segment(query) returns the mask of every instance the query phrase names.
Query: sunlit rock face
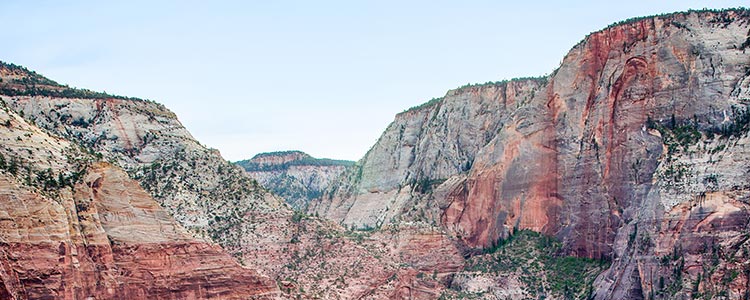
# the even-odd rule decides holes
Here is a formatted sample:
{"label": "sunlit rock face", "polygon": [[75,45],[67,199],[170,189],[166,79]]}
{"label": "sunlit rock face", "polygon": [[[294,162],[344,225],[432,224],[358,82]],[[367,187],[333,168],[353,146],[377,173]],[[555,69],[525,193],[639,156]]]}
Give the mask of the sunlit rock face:
{"label": "sunlit rock face", "polygon": [[[344,174],[338,183],[334,183],[327,194],[311,204],[310,211],[319,213],[348,226],[364,228],[375,227],[401,219],[428,218],[439,214],[438,205],[424,205],[433,200],[429,192],[441,193],[447,185],[454,184],[454,176],[462,176],[470,170],[478,152],[490,142],[507,121],[511,112],[528,103],[544,83],[544,79],[530,79],[477,86],[466,87],[451,91],[444,97],[400,113],[369,152],[350,170]],[[444,198],[433,201],[443,202]]]}

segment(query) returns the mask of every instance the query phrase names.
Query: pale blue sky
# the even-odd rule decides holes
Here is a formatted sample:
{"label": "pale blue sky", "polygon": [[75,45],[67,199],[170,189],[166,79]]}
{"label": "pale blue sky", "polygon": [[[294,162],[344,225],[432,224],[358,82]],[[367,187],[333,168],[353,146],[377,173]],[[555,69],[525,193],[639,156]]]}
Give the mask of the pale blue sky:
{"label": "pale blue sky", "polygon": [[397,113],[464,84],[540,75],[554,71],[567,51],[588,33],[630,17],[709,7],[722,8],[746,5],[746,1],[322,1],[24,1],[0,0],[1,39],[0,60],[23,65],[61,83],[133,97],[147,98],[166,104],[201,143],[219,149],[228,160],[248,158],[259,152],[294,149],[303,150],[315,156],[355,160],[361,158]]}

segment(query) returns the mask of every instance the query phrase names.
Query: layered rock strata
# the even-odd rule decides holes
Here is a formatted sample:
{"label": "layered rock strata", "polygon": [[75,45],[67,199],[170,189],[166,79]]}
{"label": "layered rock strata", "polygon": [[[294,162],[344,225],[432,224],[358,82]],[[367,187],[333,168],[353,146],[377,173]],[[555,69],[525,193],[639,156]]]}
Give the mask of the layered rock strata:
{"label": "layered rock strata", "polygon": [[195,239],[169,216],[145,191],[122,170],[108,163],[96,162],[96,158],[77,145],[45,133],[5,107],[0,112],[0,138],[2,142],[0,149],[0,253],[0,298],[5,299],[246,299],[276,299],[280,293],[272,280],[238,264],[218,245]]}

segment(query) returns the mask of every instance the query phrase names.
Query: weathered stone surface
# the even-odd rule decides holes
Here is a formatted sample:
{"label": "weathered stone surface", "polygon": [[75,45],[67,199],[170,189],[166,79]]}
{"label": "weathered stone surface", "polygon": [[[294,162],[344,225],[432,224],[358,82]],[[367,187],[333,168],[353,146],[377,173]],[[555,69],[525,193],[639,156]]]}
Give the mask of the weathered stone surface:
{"label": "weathered stone surface", "polygon": [[[497,104],[497,97],[477,97],[476,104],[457,100],[498,88],[497,84],[461,89],[432,106],[400,114],[362,161],[362,167],[351,172],[310,208],[343,224],[368,227],[411,219],[440,225],[468,249],[487,247],[518,229],[531,229],[562,239],[566,254],[613,261],[612,267],[596,281],[596,298],[670,298],[699,293],[716,296],[723,288],[717,278],[724,276],[727,297],[741,297],[748,288],[736,288],[746,281],[747,263],[729,260],[747,247],[747,201],[750,191],[746,149],[748,93],[750,57],[747,53],[750,14],[745,10],[691,12],[632,20],[592,34],[573,48],[556,71],[543,82],[523,80],[509,82],[507,86],[528,86],[529,98],[510,109],[497,109],[486,120],[482,115],[454,113],[459,123],[431,117],[452,102],[469,112],[476,106]],[[659,261],[668,247],[686,257],[685,266]],[[460,130],[471,126],[469,137],[486,136],[482,143],[468,142]],[[714,244],[733,254],[717,251],[714,260],[707,259]],[[443,162],[466,163],[470,168],[449,167]],[[675,218],[694,225],[689,234]],[[687,264],[705,266],[701,272]],[[687,249],[685,244],[708,246]],[[474,126],[486,121],[496,126]]]}
{"label": "weathered stone surface", "polygon": [[415,199],[429,198],[423,193],[452,176],[463,173],[469,170],[477,152],[491,140],[504,124],[510,112],[530,101],[535,92],[540,89],[545,80],[529,80],[505,82],[483,86],[472,86],[450,91],[444,97],[424,106],[411,109],[396,116],[379,140],[358,164],[344,175],[341,181],[317,202],[311,203],[310,212],[317,212],[348,226],[365,227],[374,227],[400,219],[412,209],[419,208],[431,210]]}
{"label": "weathered stone surface", "polygon": [[[278,272],[281,282],[280,287],[292,298],[297,296],[326,299],[436,299],[446,288],[452,274],[462,267],[464,260],[459,251],[445,234],[430,227],[403,225],[390,227],[382,231],[347,231],[335,224],[317,222],[313,219],[303,219],[293,242],[282,252],[293,258]],[[304,234],[315,231],[319,234]]]}
{"label": "weathered stone surface", "polygon": [[[260,247],[275,238],[273,232],[262,232],[251,234],[257,226],[263,229],[264,224],[255,224],[268,220],[270,228],[288,222],[291,213],[281,200],[262,189],[256,182],[244,174],[243,170],[223,159],[216,150],[206,148],[194,139],[182,125],[173,113],[160,104],[148,101],[113,98],[82,98],[48,97],[34,95],[26,96],[2,97],[11,109],[22,113],[24,117],[40,127],[92,150],[102,157],[115,162],[124,169],[172,216],[196,238],[214,240],[236,257],[241,256],[247,242]],[[250,223],[250,214],[257,214],[260,218]],[[43,86],[36,89],[50,89]]]}
{"label": "weathered stone surface", "polygon": [[[48,135],[10,111],[0,109],[0,133],[2,162],[0,172],[0,295],[4,299],[273,299],[278,297],[278,290],[274,282],[252,270],[240,266],[219,246],[196,240],[178,224],[134,181],[122,170],[107,163],[92,163],[93,158],[65,140]],[[85,171],[67,181],[71,170],[75,171],[85,165]],[[57,176],[46,177],[44,169]]]}
{"label": "weathered stone surface", "polygon": [[[266,282],[251,281],[255,273],[233,273],[237,265],[215,246],[204,250],[205,240],[212,239],[244,265],[275,280],[282,292],[281,298],[318,297],[329,299],[388,299],[396,290],[413,288],[431,282],[428,294],[436,296],[446,287],[432,279],[413,280],[420,270],[435,269],[443,276],[463,260],[454,246],[436,251],[408,243],[410,256],[416,257],[420,253],[445,253],[444,260],[436,260],[426,263],[401,263],[399,252],[390,248],[390,237],[373,233],[352,232],[323,220],[302,214],[296,214],[278,198],[265,191],[240,168],[224,160],[217,151],[205,148],[193,139],[172,113],[159,104],[139,100],[115,98],[77,98],[23,94],[17,91],[1,97],[12,111],[23,113],[24,118],[16,116],[13,123],[36,123],[28,130],[43,133],[47,130],[61,137],[40,139],[33,135],[26,137],[27,131],[15,131],[2,139],[5,146],[22,141],[34,141],[34,145],[14,146],[13,154],[38,156],[32,164],[38,171],[67,160],[63,153],[77,151],[71,157],[84,157],[83,165],[101,157],[114,162],[126,170],[164,209],[158,218],[173,216],[185,229],[178,234],[189,241],[169,245],[122,244],[107,253],[115,267],[118,261],[130,263],[135,259],[146,260],[151,255],[173,261],[186,249],[205,260],[208,270],[187,270],[193,262],[185,262],[186,267],[164,266],[165,270],[173,270],[172,280],[161,279],[157,285],[142,287],[151,273],[159,275],[158,266],[133,267],[127,282],[134,282],[128,295],[137,298],[152,294],[168,300],[170,296],[160,290],[164,286],[185,286],[184,291],[174,291],[176,298],[205,298],[211,296],[230,298],[256,288],[258,297],[276,296],[272,291],[266,293],[261,290]],[[128,213],[106,213],[111,234],[125,240],[146,238],[159,240],[158,236],[151,237],[145,225]],[[434,245],[452,246],[439,229],[420,230],[443,241]],[[107,193],[127,199],[133,195],[128,186]],[[78,170],[78,163],[53,168],[55,174]],[[101,228],[87,231],[108,244],[110,239]],[[33,86],[39,94],[58,87],[40,84]],[[45,149],[59,142],[60,151],[48,155]],[[23,266],[32,270],[40,266],[24,261]],[[125,208],[115,203],[106,206],[115,211]],[[175,227],[159,218],[159,227]],[[233,289],[235,293],[225,293],[223,289]],[[241,289],[231,284],[243,284]]]}

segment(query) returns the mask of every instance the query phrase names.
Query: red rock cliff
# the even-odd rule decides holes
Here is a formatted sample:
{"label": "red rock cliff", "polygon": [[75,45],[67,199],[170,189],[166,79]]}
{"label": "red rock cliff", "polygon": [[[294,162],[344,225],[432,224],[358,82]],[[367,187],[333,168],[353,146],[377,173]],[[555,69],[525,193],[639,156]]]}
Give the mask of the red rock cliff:
{"label": "red rock cliff", "polygon": [[0,183],[0,299],[275,299],[279,292],[273,281],[249,268],[238,265],[233,258],[217,245],[194,239],[179,225],[134,181],[123,170],[107,163],[92,163],[93,157],[66,140],[51,136],[9,111],[1,110],[0,118],[6,124],[0,127],[1,150]]}
{"label": "red rock cliff", "polygon": [[[747,116],[750,57],[745,48],[749,45],[750,14],[745,10],[683,13],[632,20],[592,34],[573,48],[556,71],[539,87],[529,89],[530,99],[511,105],[496,106],[524,94],[506,93],[503,98],[478,96],[494,89],[493,85],[457,90],[435,105],[399,115],[364,159],[361,167],[342,179],[313,209],[345,224],[372,225],[408,220],[440,224],[469,249],[487,247],[518,229],[529,229],[562,239],[566,254],[612,261],[612,267],[597,280],[596,298],[667,298],[693,293],[713,293],[726,287],[729,298],[745,295],[748,265],[731,261],[747,249],[748,201],[750,194],[747,147]],[[463,161],[452,156],[460,152],[467,160],[466,169],[442,167],[442,161]],[[464,143],[466,135],[487,137],[482,143]],[[478,106],[495,110],[491,115],[471,113]],[[686,258],[680,263],[663,257],[673,252]],[[511,81],[506,87],[530,86],[527,81]],[[713,245],[724,252],[713,250],[715,259],[709,262]],[[447,105],[456,105],[458,110],[445,112]],[[450,123],[451,115],[460,116],[457,123]],[[450,117],[434,118],[444,113]]]}

